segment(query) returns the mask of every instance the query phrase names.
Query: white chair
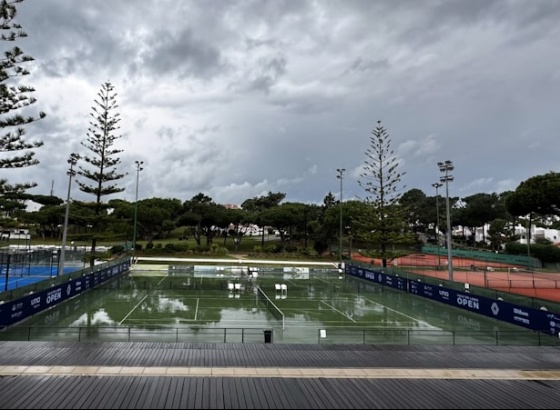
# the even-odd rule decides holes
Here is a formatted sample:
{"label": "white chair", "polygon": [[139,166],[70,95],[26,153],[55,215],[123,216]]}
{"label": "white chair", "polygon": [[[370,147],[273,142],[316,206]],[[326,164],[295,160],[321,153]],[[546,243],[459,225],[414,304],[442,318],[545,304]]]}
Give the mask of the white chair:
{"label": "white chair", "polygon": [[283,292],[287,292],[287,285],[285,284],[281,284],[281,291]]}
{"label": "white chair", "polygon": [[234,285],[235,290],[240,291],[241,289],[241,283],[235,283],[235,287]]}
{"label": "white chair", "polygon": [[275,284],[275,289],[277,292],[281,290],[281,285],[279,284]]}
{"label": "white chair", "polygon": [[228,282],[228,290],[233,291],[234,289],[234,284],[230,282]]}

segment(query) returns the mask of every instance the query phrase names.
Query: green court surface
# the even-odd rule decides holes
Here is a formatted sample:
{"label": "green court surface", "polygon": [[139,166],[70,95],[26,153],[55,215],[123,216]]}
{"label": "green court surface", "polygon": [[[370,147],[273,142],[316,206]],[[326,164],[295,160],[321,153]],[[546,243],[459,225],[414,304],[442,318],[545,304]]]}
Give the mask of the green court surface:
{"label": "green court surface", "polygon": [[[262,273],[256,279],[243,275],[225,275],[216,271],[206,273],[199,277],[191,272],[164,272],[145,276],[127,275],[31,318],[1,333],[0,340],[43,340],[193,342],[209,342],[336,343],[401,344],[475,344],[548,345],[557,343],[556,339],[509,324],[402,292],[342,275],[335,270],[322,269],[308,274]],[[272,330],[271,339],[267,338],[268,330]]]}

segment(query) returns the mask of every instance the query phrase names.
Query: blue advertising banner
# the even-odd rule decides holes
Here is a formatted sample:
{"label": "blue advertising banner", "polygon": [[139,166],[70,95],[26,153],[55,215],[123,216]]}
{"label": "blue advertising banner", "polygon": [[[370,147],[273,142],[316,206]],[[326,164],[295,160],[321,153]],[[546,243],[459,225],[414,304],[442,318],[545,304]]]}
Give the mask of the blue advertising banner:
{"label": "blue advertising banner", "polygon": [[77,295],[89,289],[129,270],[130,266],[130,261],[126,261],[120,264],[104,268],[96,272],[76,278],[70,279],[64,283],[39,292],[35,294],[31,294],[16,300],[0,304],[0,328],[12,325],[16,323]]}
{"label": "blue advertising banner", "polygon": [[489,317],[533,330],[547,333],[556,336],[560,334],[560,314],[554,313],[548,311],[521,306],[498,300],[476,295],[466,291],[459,291],[439,286],[427,284],[417,281],[390,275],[382,271],[376,271],[346,264],[346,274],[386,286],[405,291],[409,293]]}

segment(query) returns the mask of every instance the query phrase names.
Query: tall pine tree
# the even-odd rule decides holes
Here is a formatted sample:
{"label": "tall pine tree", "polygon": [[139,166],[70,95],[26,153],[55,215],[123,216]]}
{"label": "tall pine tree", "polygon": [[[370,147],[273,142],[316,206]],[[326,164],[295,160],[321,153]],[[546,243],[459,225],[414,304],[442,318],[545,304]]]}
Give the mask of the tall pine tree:
{"label": "tall pine tree", "polygon": [[108,217],[106,211],[109,205],[102,203],[102,197],[121,192],[125,189],[113,184],[127,174],[118,173],[116,168],[120,161],[118,156],[123,150],[112,148],[116,140],[122,136],[114,134],[119,129],[120,115],[115,111],[118,107],[116,100],[117,95],[114,91],[114,86],[109,82],[105,82],[101,87],[91,113],[91,119],[86,142],[81,143],[93,154],[81,157],[93,170],[80,166],[78,174],[92,182],[88,183],[77,181],[81,191],[95,196],[95,202],[89,205],[93,208],[93,217],[89,223],[92,229],[92,241],[90,259],[90,265],[93,267],[97,241]]}
{"label": "tall pine tree", "polygon": [[[27,55],[17,46],[3,52],[4,56],[0,60],[0,168],[21,168],[38,164],[33,149],[43,145],[42,141],[28,141],[24,138],[26,133],[24,126],[45,117],[45,113],[41,112],[36,116],[23,114],[28,112],[27,107],[35,103],[36,99],[30,95],[35,91],[32,87],[19,84],[16,79],[31,74],[23,65],[34,60],[31,56]],[[10,184],[7,178],[0,176],[0,209],[4,215],[9,215],[14,211],[25,207],[22,201],[25,197],[24,191],[35,186],[33,182]],[[6,42],[14,42],[19,39],[27,36],[20,25],[14,22],[17,12],[15,4],[24,0],[15,0],[11,1],[1,0],[0,5],[0,39]]]}
{"label": "tall pine tree", "polygon": [[365,152],[366,158],[358,183],[366,192],[365,202],[369,205],[370,213],[359,222],[360,229],[359,238],[371,242],[378,247],[378,251],[374,252],[374,256],[379,256],[382,260],[383,267],[387,267],[387,260],[397,256],[398,252],[394,252],[394,247],[414,243],[415,237],[406,222],[406,216],[402,207],[399,202],[404,186],[401,186],[402,178],[405,174],[398,171],[399,164],[391,147],[391,138],[379,120],[378,125],[371,133],[370,146]]}

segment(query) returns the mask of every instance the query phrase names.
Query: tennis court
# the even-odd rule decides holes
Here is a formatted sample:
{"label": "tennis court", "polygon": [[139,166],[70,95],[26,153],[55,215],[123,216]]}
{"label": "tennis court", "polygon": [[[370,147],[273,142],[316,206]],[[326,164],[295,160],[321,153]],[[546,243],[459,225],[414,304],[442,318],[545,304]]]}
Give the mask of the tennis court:
{"label": "tennis court", "polygon": [[[42,281],[57,276],[58,272],[58,267],[56,266],[48,266],[10,267],[8,271],[6,267],[2,266],[0,270],[0,291],[5,291],[12,290]],[[78,266],[65,266],[63,270],[64,274],[68,274],[78,270],[82,269],[82,265]]]}
{"label": "tennis court", "polygon": [[35,316],[3,332],[1,339],[33,340],[222,342],[323,343],[463,344],[497,344],[536,344],[555,344],[557,339],[551,337],[549,342],[538,339],[535,332],[473,313],[341,274],[334,268],[293,268],[261,267],[257,276],[239,268],[211,266],[202,267],[161,265],[146,272],[134,272]]}

